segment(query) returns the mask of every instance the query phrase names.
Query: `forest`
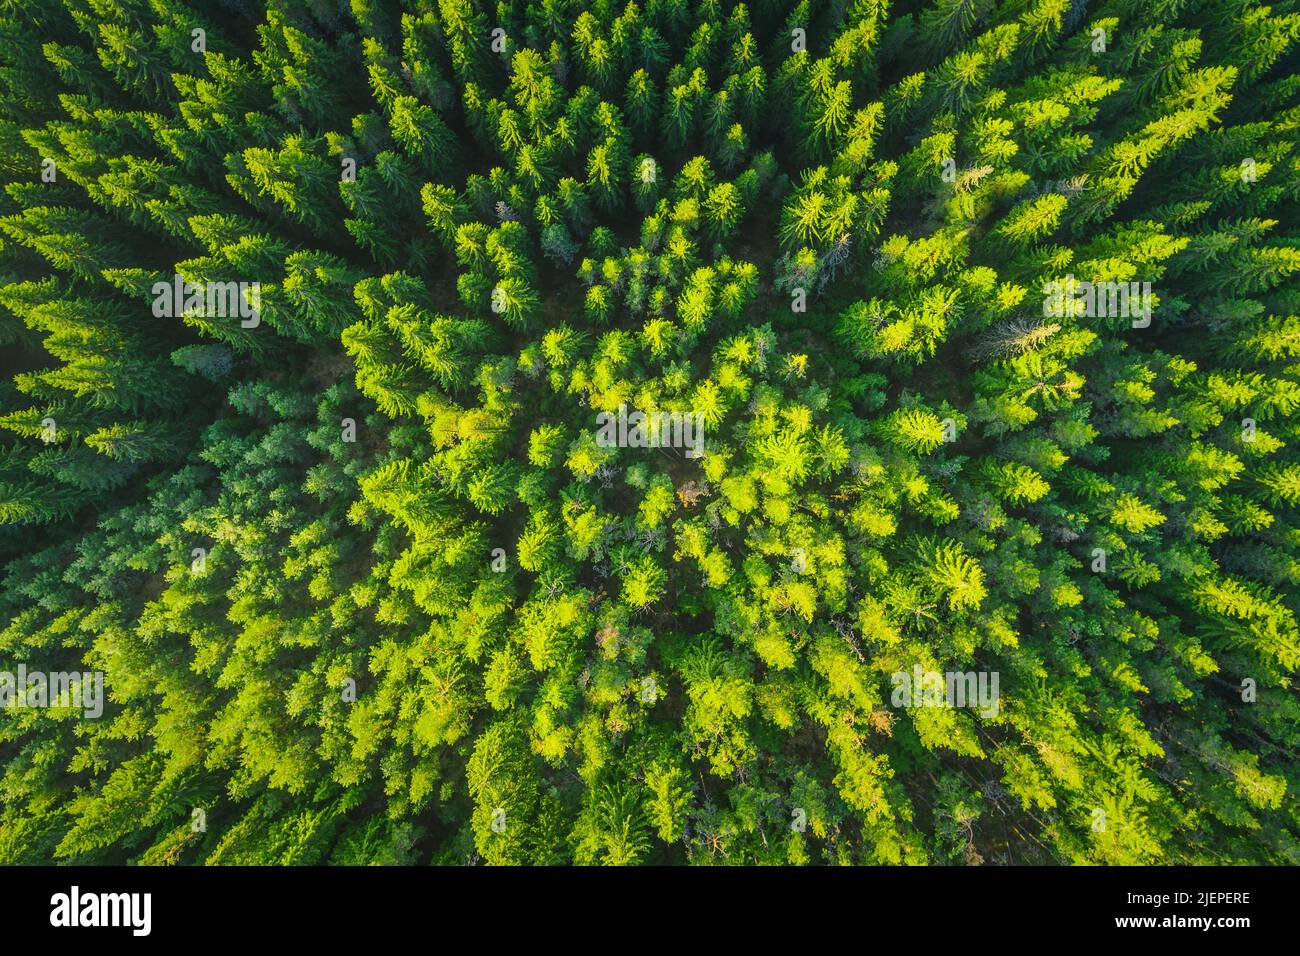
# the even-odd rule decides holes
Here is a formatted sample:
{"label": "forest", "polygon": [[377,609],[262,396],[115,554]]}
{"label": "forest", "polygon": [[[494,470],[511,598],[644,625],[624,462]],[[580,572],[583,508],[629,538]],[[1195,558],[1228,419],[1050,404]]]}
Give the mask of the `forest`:
{"label": "forest", "polygon": [[0,24],[0,864],[171,865],[1300,865],[1300,8],[1293,0],[50,0],[4,0]]}

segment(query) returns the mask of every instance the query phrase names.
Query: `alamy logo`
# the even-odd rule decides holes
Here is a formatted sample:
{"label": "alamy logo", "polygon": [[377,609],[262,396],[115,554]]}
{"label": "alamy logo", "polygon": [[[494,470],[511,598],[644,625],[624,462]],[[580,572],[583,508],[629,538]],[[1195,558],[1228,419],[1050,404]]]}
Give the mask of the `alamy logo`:
{"label": "alamy logo", "polygon": [[949,672],[923,671],[920,665],[915,665],[912,672],[896,672],[890,676],[894,688],[890,702],[895,708],[940,707],[954,708],[977,707],[982,716],[989,718],[996,717],[999,711],[999,672]]}
{"label": "alamy logo", "polygon": [[194,283],[183,280],[181,276],[175,275],[172,282],[160,281],[153,284],[152,291],[154,296],[153,315],[159,318],[173,318],[185,315],[213,318],[240,317],[242,328],[256,328],[260,323],[260,282],[212,281]]}
{"label": "alamy logo", "polygon": [[1131,318],[1133,328],[1147,328],[1150,324],[1152,305],[1152,288],[1150,282],[1103,282],[1097,283],[1076,280],[1071,274],[1063,280],[1054,280],[1044,284],[1043,315],[1048,318],[1059,318],[1071,316],[1119,318]]}
{"label": "alamy logo", "polygon": [[20,664],[16,673],[8,671],[0,671],[0,708],[81,708],[86,718],[95,719],[103,714],[103,690],[104,676],[102,672],[53,672],[29,671],[24,664]]}
{"label": "alamy logo", "polygon": [[50,924],[54,927],[130,927],[135,937],[149,936],[151,929],[151,893],[81,893],[78,886],[73,885],[69,893],[56,893],[51,898]]}
{"label": "alamy logo", "polygon": [[648,415],[635,409],[629,413],[626,404],[621,404],[617,414],[602,411],[597,417],[598,432],[596,438],[599,447],[629,447],[640,448],[665,447],[686,448],[685,457],[694,459],[703,456],[704,418],[703,413],[673,412],[653,412]]}

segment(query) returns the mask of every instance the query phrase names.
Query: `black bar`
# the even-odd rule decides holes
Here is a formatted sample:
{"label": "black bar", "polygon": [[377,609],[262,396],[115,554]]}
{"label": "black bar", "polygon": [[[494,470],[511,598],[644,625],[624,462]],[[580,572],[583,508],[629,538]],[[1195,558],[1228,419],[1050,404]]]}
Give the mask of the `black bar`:
{"label": "black bar", "polygon": [[[667,868],[614,869],[372,868],[46,868],[0,870],[7,934],[11,940],[109,938],[129,944],[148,941],[242,942],[267,941],[375,944],[376,929],[395,944],[404,934],[432,932],[449,946],[466,931],[534,935],[533,946],[548,938],[559,946],[569,931],[584,937],[601,922],[650,938],[660,929],[675,937],[685,929],[704,934],[766,933],[773,920],[834,937],[837,925],[868,932],[873,946],[890,937],[917,945],[939,943],[938,930],[957,932],[972,946],[999,936],[1063,943],[1095,937],[1165,941],[1196,935],[1221,945],[1254,933],[1279,934],[1294,924],[1294,868],[851,868],[847,869]],[[70,895],[75,884],[83,907],[88,894],[149,893],[149,935],[136,936],[127,917],[117,927],[51,926],[56,894]],[[1119,925],[1130,919],[1153,919],[1150,925]]]}

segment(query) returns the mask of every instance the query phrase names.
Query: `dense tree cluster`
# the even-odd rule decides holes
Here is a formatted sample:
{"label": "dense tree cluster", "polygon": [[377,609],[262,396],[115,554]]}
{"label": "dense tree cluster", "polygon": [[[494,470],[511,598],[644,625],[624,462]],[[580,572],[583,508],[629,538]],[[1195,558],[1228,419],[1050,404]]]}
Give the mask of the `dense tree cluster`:
{"label": "dense tree cluster", "polygon": [[[1300,863],[1300,625],[1300,69],[1296,4],[1232,0],[290,0],[13,0],[0,8],[0,669],[104,672],[104,715],[24,705],[0,710],[0,863]],[[897,704],[897,674],[997,674],[996,707]],[[703,424],[703,445],[599,441],[599,415],[670,415]],[[234,289],[239,308],[160,300],[158,286]]]}

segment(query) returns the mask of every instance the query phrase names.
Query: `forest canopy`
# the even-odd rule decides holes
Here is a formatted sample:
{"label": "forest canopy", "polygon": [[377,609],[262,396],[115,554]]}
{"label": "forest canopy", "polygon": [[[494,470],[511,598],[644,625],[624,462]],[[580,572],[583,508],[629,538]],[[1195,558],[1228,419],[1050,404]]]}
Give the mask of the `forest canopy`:
{"label": "forest canopy", "polygon": [[0,20],[0,864],[1148,864],[1300,864],[1300,416],[1300,16],[1294,0],[500,0],[8,0]]}

